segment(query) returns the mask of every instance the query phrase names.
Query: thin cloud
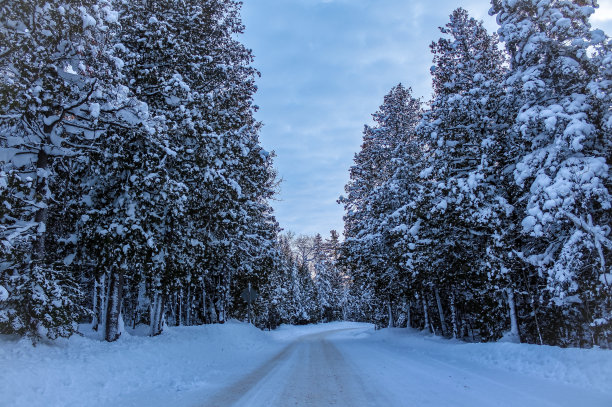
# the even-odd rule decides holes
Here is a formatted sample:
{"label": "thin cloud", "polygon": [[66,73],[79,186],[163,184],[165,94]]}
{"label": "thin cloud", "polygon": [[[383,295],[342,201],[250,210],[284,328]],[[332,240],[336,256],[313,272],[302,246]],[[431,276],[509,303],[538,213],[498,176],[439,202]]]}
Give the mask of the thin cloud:
{"label": "thin cloud", "polygon": [[[283,181],[278,201],[273,203],[281,227],[299,234],[328,233],[330,229],[343,230],[343,208],[335,202],[343,193],[352,159],[361,146],[363,125],[371,122],[371,114],[375,112],[390,89],[399,82],[412,87],[415,95],[427,100],[431,93],[429,69],[432,63],[429,45],[440,37],[439,27],[447,24],[449,14],[460,5],[454,1],[346,0],[259,0],[245,2],[243,12],[246,31],[243,41],[255,52],[255,65],[262,73],[255,101],[261,108],[256,117],[265,123],[261,136],[264,147],[277,152],[275,164]],[[495,19],[488,15],[489,1],[467,0],[462,4],[475,18],[482,19],[490,32],[497,29]],[[594,25],[610,32],[612,0],[600,0],[601,7],[595,14]]]}

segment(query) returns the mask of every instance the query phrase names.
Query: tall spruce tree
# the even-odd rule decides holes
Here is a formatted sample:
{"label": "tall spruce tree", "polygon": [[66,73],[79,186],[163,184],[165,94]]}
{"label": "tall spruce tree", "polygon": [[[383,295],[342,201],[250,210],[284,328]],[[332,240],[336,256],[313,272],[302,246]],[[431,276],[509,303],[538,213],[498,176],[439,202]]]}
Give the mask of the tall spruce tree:
{"label": "tall spruce tree", "polygon": [[[244,284],[258,283],[277,255],[274,244],[278,227],[268,202],[276,188],[271,154],[261,148],[258,137],[260,124],[253,119],[256,70],[251,66],[252,54],[236,38],[244,30],[239,16],[240,2],[231,0],[185,1],[120,1],[112,3],[105,0],[68,4],[52,1],[14,2],[0,10],[0,85],[2,90],[0,194],[6,202],[0,214],[3,264],[0,274],[0,325],[3,332],[38,336],[45,332],[50,337],[71,335],[86,306],[93,311],[95,328],[104,327],[106,341],[119,338],[122,314],[129,312],[132,323],[150,322],[152,336],[161,332],[167,313],[177,325],[223,320],[241,310],[233,306]],[[75,284],[76,276],[88,292],[86,298]],[[148,304],[151,315],[141,315]]]}
{"label": "tall spruce tree", "polygon": [[[249,65],[253,56],[234,37],[243,30],[239,18],[239,3],[232,1],[137,1],[124,3],[121,12],[122,28],[118,48],[125,52],[125,70],[129,90],[147,105],[149,118],[145,131],[132,133],[133,142],[126,142],[114,163],[110,154],[101,177],[120,178],[107,184],[139,184],[127,187],[134,196],[124,205],[131,205],[130,213],[140,219],[146,219],[147,228],[134,229],[143,239],[130,239],[139,256],[128,256],[138,264],[130,268],[133,279],[144,279],[150,310],[151,335],[160,333],[166,311],[170,311],[175,324],[191,324],[199,313],[201,321],[225,321],[233,301],[231,290],[237,283],[233,276],[252,274],[263,267],[263,257],[271,255],[269,242],[273,242],[276,225],[267,202],[274,192],[274,173],[271,168],[272,155],[262,150],[258,140],[259,124],[254,121],[252,99],[256,71]],[[107,213],[97,222],[114,225],[116,213]],[[201,303],[196,314],[193,307],[196,301]],[[130,160],[132,156],[138,157],[138,164]]]}
{"label": "tall spruce tree", "polygon": [[[489,238],[497,232],[508,207],[507,199],[495,176],[499,165],[496,147],[504,137],[504,126],[500,110],[503,92],[504,62],[496,37],[488,33],[481,22],[469,17],[467,11],[458,8],[450,15],[450,22],[440,30],[446,36],[431,45],[434,56],[433,78],[434,98],[419,131],[422,138],[431,140],[432,149],[427,169],[422,172],[426,181],[426,195],[431,197],[428,212],[423,220],[429,244],[420,246],[429,261],[421,261],[428,288],[433,293],[438,311],[437,315],[441,332],[445,335],[457,337],[462,329],[462,321],[457,315],[458,310],[480,328],[485,337],[501,335],[501,329],[491,325],[504,319],[490,297],[488,280],[490,269],[482,260],[490,243]],[[487,309],[485,313],[468,311],[469,303],[478,300],[477,310]]]}
{"label": "tall spruce tree", "polygon": [[395,171],[400,150],[410,143],[420,112],[420,102],[411,96],[411,90],[400,85],[392,89],[389,94],[385,96],[383,105],[373,116],[376,127],[366,126],[364,130],[364,142],[360,151],[355,158],[355,164],[350,171],[350,180],[345,189],[347,196],[340,199],[345,209],[345,241],[343,245],[343,263],[352,270],[352,279],[358,290],[376,300],[371,310],[373,316],[380,325],[384,319],[389,325],[393,325],[392,304],[400,289],[397,263],[392,261],[389,252],[388,236],[389,232],[383,223],[384,215],[392,213],[398,209],[398,200],[394,197],[395,187],[385,185]]}
{"label": "tall spruce tree", "polygon": [[[118,16],[107,0],[82,1],[77,4],[49,0],[37,2],[18,1],[3,5],[0,10],[0,83],[2,104],[0,114],[0,122],[3,155],[2,164],[4,173],[9,175],[11,188],[5,190],[17,204],[12,207],[10,234],[3,235],[8,261],[0,272],[2,283],[8,286],[9,297],[2,305],[1,323],[3,332],[14,332],[37,338],[45,334],[50,337],[68,336],[76,330],[76,322],[82,314],[82,307],[78,304],[79,293],[68,267],[70,260],[60,259],[54,251],[47,249],[48,235],[57,219],[50,219],[50,209],[65,183],[56,179],[59,166],[69,166],[83,156],[94,140],[104,136],[106,127],[126,102],[119,80],[122,61],[116,56],[111,44]],[[55,228],[54,232],[63,231],[64,236],[53,236],[69,240],[75,229],[71,227]]]}
{"label": "tall spruce tree", "polygon": [[[515,182],[521,189],[521,226],[527,241],[516,250],[520,257],[537,268],[544,279],[544,305],[550,309],[544,341],[559,344],[562,335],[569,343],[581,344],[588,342],[596,344],[609,342],[611,302],[610,282],[607,278],[612,247],[610,239],[610,133],[610,74],[609,63],[611,52],[610,42],[602,31],[590,29],[589,19],[598,3],[592,0],[550,0],[537,2],[494,0],[490,12],[497,15],[500,36],[510,56],[510,74],[507,81],[509,97],[518,110],[511,132],[517,147],[518,158],[514,175]],[[576,326],[578,335],[568,335]]]}

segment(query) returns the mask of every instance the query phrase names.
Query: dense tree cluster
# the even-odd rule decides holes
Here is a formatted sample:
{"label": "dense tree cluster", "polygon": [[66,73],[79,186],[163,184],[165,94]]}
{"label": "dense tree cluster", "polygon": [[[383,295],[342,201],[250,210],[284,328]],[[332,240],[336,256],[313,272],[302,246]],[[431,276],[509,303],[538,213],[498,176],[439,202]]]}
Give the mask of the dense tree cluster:
{"label": "dense tree cluster", "polygon": [[0,333],[16,334],[33,339],[69,337],[86,321],[108,341],[117,340],[127,325],[148,324],[150,335],[159,335],[166,324],[184,325],[223,322],[232,317],[247,320],[262,328],[350,319],[373,321],[379,326],[410,326],[465,340],[508,340],[567,346],[612,346],[612,262],[610,172],[612,156],[612,43],[602,31],[590,29],[589,18],[597,5],[595,0],[493,0],[491,10],[501,27],[494,36],[462,9],[454,11],[433,49],[433,98],[426,106],[401,84],[392,88],[363,134],[363,144],[346,185],[344,242],[334,230],[329,238],[281,235],[269,203],[277,187],[271,154],[261,148],[253,98],[257,72],[251,65],[253,56],[237,39],[242,30],[239,0],[16,0],[0,7]]}
{"label": "dense tree cluster", "polygon": [[295,237],[292,233],[284,234],[279,237],[277,245],[278,256],[274,257],[279,261],[270,268],[265,281],[260,284],[261,295],[255,304],[257,317],[256,322],[258,326],[273,329],[280,324],[303,324],[344,320],[352,316],[353,305],[350,301],[349,291],[350,283],[347,275],[338,262],[340,247],[339,234],[332,229],[329,239],[324,240],[320,235]]}
{"label": "dense tree cluster", "polygon": [[2,198],[0,232],[0,333],[14,333],[32,338],[70,336],[77,328],[77,323],[91,319],[107,341],[117,340],[125,324],[149,323],[151,336],[160,333],[165,323],[190,324],[223,321],[232,316],[243,314],[246,306],[239,294],[246,285],[260,281],[277,256],[277,225],[268,202],[276,187],[271,154],[261,148],[258,138],[260,124],[253,119],[256,70],[251,67],[252,55],[236,38],[244,30],[239,16],[240,2],[233,0],[85,0],[78,2],[21,0],[5,3],[0,9],[0,192]]}
{"label": "dense tree cluster", "polygon": [[356,156],[342,202],[345,208],[345,238],[340,259],[352,279],[351,295],[359,305],[359,317],[383,325],[413,326],[451,337],[473,340],[496,340],[506,333],[510,340],[566,346],[612,346],[612,264],[610,170],[612,155],[611,120],[612,44],[603,31],[590,29],[589,18],[597,4],[591,0],[492,0],[491,14],[497,15],[499,37],[506,49],[499,47],[498,36],[490,34],[462,8],[455,11],[441,31],[444,37],[430,45],[433,53],[433,97],[425,110],[402,84],[393,88],[374,117],[375,127],[365,127],[362,149]]}

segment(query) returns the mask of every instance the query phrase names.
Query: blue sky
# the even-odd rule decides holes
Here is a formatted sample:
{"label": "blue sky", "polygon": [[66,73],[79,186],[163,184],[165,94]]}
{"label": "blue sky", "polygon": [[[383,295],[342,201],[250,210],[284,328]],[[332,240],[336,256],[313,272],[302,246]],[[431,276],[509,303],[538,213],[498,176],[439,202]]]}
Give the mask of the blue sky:
{"label": "blue sky", "polygon": [[[241,13],[247,30],[241,40],[254,51],[256,68],[261,72],[255,102],[260,108],[256,118],[265,124],[260,137],[264,148],[276,151],[275,165],[282,181],[277,199],[273,204],[280,227],[301,234],[321,233],[325,237],[331,229],[343,230],[343,208],[335,202],[344,190],[354,155],[360,148],[363,126],[371,122],[371,117],[390,88],[399,83],[412,87],[414,95],[427,100],[431,92],[429,69],[431,65],[430,43],[440,37],[438,27],[444,25],[455,8],[462,6],[473,16],[484,21],[487,28],[492,31],[497,28],[494,18],[488,16],[489,2],[485,0],[467,0],[462,2],[441,0],[246,0]],[[593,24],[612,36],[612,0],[599,0],[600,8],[595,14]]]}

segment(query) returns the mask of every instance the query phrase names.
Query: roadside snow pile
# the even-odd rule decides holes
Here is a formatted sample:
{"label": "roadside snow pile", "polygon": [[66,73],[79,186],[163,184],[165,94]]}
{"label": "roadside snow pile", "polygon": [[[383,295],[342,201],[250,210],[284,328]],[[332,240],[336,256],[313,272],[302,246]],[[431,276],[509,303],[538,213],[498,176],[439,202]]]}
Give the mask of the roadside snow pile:
{"label": "roadside snow pile", "polygon": [[445,339],[410,329],[385,329],[377,332],[368,332],[369,341],[383,343],[401,353],[416,351],[423,354],[458,365],[469,367],[485,366],[536,378],[541,378],[582,388],[612,394],[612,350],[564,348],[504,342],[492,343],[467,343]]}
{"label": "roadside snow pile", "polygon": [[612,354],[611,350],[591,349],[579,349],[571,348],[565,349],[557,347],[507,343],[492,343],[490,344],[466,344],[458,350],[464,355],[477,362],[510,371],[515,371],[525,375],[535,376],[573,385],[587,389],[592,389],[612,394]]}
{"label": "roadside snow pile", "polygon": [[285,345],[269,340],[269,335],[250,325],[236,322],[229,322],[223,325],[169,328],[161,335],[154,338],[124,334],[116,343],[108,343],[92,338],[75,336],[69,339],[50,344],[42,343],[33,348],[29,340],[18,340],[0,335],[0,405],[17,407],[56,406],[146,406],[190,405],[196,403],[228,382],[255,368],[280,350]]}

